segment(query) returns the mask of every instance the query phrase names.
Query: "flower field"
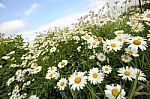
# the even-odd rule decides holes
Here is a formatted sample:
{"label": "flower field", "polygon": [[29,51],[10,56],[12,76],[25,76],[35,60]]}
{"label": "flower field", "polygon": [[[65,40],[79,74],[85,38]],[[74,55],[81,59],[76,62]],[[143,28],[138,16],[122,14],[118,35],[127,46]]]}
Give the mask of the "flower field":
{"label": "flower field", "polygon": [[[127,11],[123,12],[117,12],[109,14],[103,14],[104,10],[100,9],[97,13],[92,11],[87,15],[79,19],[79,22],[75,24],[70,28],[67,27],[63,28],[57,28],[48,30],[38,34],[34,40],[32,45],[31,42],[24,42],[23,38],[19,35],[14,38],[8,38],[0,37],[0,99],[150,99],[150,10],[147,9],[147,4],[139,6],[134,6],[130,7]],[[106,7],[110,7],[107,4]]]}

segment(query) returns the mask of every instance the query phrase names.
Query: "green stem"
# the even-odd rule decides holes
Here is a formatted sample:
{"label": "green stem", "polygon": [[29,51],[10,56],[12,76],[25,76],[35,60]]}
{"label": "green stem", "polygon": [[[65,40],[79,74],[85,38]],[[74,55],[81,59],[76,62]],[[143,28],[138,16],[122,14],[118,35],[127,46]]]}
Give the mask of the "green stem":
{"label": "green stem", "polygon": [[65,99],[69,99],[68,98],[65,93],[66,92],[62,92],[62,93],[65,98]]}
{"label": "green stem", "polygon": [[73,97],[73,99],[76,99],[76,97],[72,89],[70,88],[71,93]]}
{"label": "green stem", "polygon": [[122,85],[120,90],[119,93],[115,99],[117,99],[125,85],[126,81],[123,81],[123,84],[120,85]]}
{"label": "green stem", "polygon": [[142,5],[141,0],[139,0],[139,4],[141,12],[141,15],[143,13],[142,9]]}
{"label": "green stem", "polygon": [[137,72],[135,81],[134,82],[131,92],[131,93],[128,98],[129,99],[133,99],[133,95],[134,96],[137,84],[139,75],[140,72]]}
{"label": "green stem", "polygon": [[102,89],[99,85],[98,83],[98,86],[101,92],[104,96],[104,99],[106,99],[105,93],[104,93]]}
{"label": "green stem", "polygon": [[87,85],[87,87],[92,94],[93,97],[94,95],[97,99],[101,99],[94,93],[94,91],[90,85]]}

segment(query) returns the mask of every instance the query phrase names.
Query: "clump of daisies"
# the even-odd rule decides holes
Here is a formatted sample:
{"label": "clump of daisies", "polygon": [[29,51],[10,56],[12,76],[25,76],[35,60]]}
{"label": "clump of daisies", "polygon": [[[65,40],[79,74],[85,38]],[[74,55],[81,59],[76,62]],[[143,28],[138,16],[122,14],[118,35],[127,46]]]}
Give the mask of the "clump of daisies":
{"label": "clump of daisies", "polygon": [[140,70],[139,69],[127,66],[125,67],[119,68],[118,72],[119,72],[118,76],[121,76],[123,80],[127,80],[131,81],[136,78],[136,75],[138,75],[138,80],[142,81],[146,81],[146,78],[144,77],[146,77],[144,73]]}
{"label": "clump of daisies", "polygon": [[121,49],[123,45],[122,43],[115,39],[108,40],[107,38],[107,40],[103,41],[105,40],[101,41],[103,42],[103,51],[106,53],[114,52],[115,51],[116,52],[120,50],[121,50]]}
{"label": "clump of daisies", "polygon": [[56,80],[59,76],[60,75],[58,71],[57,72],[57,67],[53,66],[49,67],[48,66],[48,70],[45,78],[51,80],[49,79],[55,78]]}
{"label": "clump of daisies", "polygon": [[101,42],[101,38],[99,37],[94,37],[90,34],[86,34],[81,37],[81,38],[87,42],[88,46],[89,49],[93,49],[98,47]]}

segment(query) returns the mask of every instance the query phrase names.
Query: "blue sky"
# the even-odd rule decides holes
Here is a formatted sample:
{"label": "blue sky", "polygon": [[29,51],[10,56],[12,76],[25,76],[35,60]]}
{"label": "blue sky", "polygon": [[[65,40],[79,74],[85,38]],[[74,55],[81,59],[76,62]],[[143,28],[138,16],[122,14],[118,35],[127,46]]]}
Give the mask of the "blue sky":
{"label": "blue sky", "polygon": [[[0,32],[4,33],[8,35],[14,35],[20,33],[26,36],[34,36],[36,31],[43,28],[43,29],[47,29],[49,27],[62,26],[80,17],[90,11],[91,9],[96,8],[97,0],[0,0],[0,14],[1,12],[0,19]],[[103,6],[105,0],[99,0],[101,2],[99,6]]]}

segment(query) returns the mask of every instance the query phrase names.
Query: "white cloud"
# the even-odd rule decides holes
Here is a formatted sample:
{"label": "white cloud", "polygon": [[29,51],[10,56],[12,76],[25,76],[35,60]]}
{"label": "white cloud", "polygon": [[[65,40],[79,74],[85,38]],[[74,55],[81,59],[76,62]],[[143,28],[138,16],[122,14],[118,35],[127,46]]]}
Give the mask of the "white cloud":
{"label": "white cloud", "polygon": [[2,3],[0,3],[0,8],[5,8],[5,5]]}
{"label": "white cloud", "polygon": [[103,6],[105,6],[105,3],[109,0],[105,1],[107,0],[89,0],[90,2],[90,4],[89,5],[93,7],[95,8],[93,9],[99,9]]}
{"label": "white cloud", "polygon": [[41,5],[37,3],[33,3],[29,8],[30,9],[27,9],[24,13],[25,16],[29,16],[33,14]]}
{"label": "white cloud", "polygon": [[102,8],[105,2],[104,2],[100,4],[96,6],[95,6],[97,3],[95,3],[95,5],[94,4],[94,2],[89,8],[84,10],[85,11],[81,11],[79,12],[73,13],[64,17],[60,18],[48,23],[41,26],[37,29],[35,30],[22,32],[19,34],[22,34],[25,39],[30,41],[34,39],[36,34],[36,32],[43,32],[44,30],[48,30],[49,28],[53,29],[55,27],[60,27],[71,26],[72,23],[76,23],[78,21],[76,20],[83,16],[89,13],[90,10],[96,10]]}
{"label": "white cloud", "polygon": [[86,14],[88,12],[83,12],[81,13],[74,13],[70,15],[60,18],[48,23],[49,24],[46,24],[38,28],[40,29],[37,30],[45,30],[49,28],[60,27],[69,26],[73,23],[77,22],[77,18],[78,19],[82,16]]}
{"label": "white cloud", "polygon": [[85,11],[81,13],[74,13],[70,15],[66,16],[62,18],[60,18],[48,23],[41,26],[35,30],[22,32],[18,33],[19,34],[20,34],[24,37],[25,41],[30,41],[34,39],[36,35],[36,32],[43,32],[44,30],[48,30],[50,28],[54,29],[52,28],[56,27],[60,27],[69,26],[73,23],[77,22],[77,18],[78,20],[79,18],[89,12],[87,11]]}
{"label": "white cloud", "polygon": [[8,21],[0,23],[0,33],[5,33],[9,34],[19,32],[23,30],[27,27],[27,23],[25,21],[21,20],[10,20],[12,21]]}

